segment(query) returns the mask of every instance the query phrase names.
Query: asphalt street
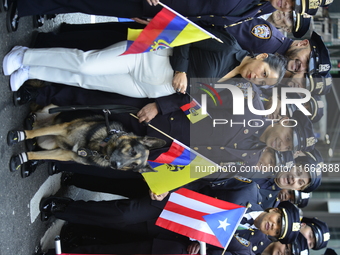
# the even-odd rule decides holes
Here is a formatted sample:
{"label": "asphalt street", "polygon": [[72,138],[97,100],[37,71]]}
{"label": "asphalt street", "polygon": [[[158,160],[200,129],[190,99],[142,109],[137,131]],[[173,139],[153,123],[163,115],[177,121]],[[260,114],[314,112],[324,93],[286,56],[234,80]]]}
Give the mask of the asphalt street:
{"label": "asphalt street", "polygon": [[[9,172],[9,161],[12,155],[19,153],[25,150],[24,143],[9,147],[6,140],[8,130],[19,130],[23,128],[23,120],[29,114],[30,110],[28,105],[16,107],[12,102],[12,93],[9,86],[9,77],[3,75],[1,70],[0,81],[1,85],[0,92],[0,125],[1,135],[0,188],[0,255],[29,255],[33,254],[37,246],[41,245],[45,248],[53,247],[53,239],[58,233],[63,222],[59,221],[54,221],[46,223],[40,221],[38,206],[41,198],[55,193],[77,199],[112,199],[113,197],[95,193],[88,192],[73,187],[60,189],[60,174],[49,177],[46,163],[40,166],[32,175],[27,178],[22,178],[19,172]],[[13,46],[17,45],[30,46],[32,32],[35,30],[47,32],[57,30],[60,22],[77,23],[84,23],[108,21],[116,20],[114,18],[98,17],[80,14],[76,14],[58,15],[55,19],[46,21],[45,25],[41,28],[37,29],[33,28],[32,17],[27,17],[21,18],[17,32],[8,33],[6,29],[6,13],[3,9],[0,13],[0,47],[1,69],[2,71],[2,60],[5,55]]]}

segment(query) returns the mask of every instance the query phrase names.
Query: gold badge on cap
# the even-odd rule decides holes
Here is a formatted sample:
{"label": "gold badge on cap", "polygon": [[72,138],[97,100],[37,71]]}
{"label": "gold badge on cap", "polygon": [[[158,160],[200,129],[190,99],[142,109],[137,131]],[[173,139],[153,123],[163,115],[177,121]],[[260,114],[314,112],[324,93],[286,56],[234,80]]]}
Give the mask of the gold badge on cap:
{"label": "gold badge on cap", "polygon": [[322,88],[324,83],[322,82],[317,82],[316,85],[316,89],[321,89]]}
{"label": "gold badge on cap", "polygon": [[324,108],[324,104],[323,101],[317,101],[318,107],[320,108]]}
{"label": "gold badge on cap", "polygon": [[270,27],[266,24],[261,24],[254,26],[251,31],[252,34],[257,37],[261,39],[270,39],[272,34]]}
{"label": "gold badge on cap", "polygon": [[317,9],[320,5],[320,4],[319,0],[309,0],[309,9]]}
{"label": "gold badge on cap", "polygon": [[328,72],[330,69],[331,68],[329,64],[320,64],[319,67],[319,72]]}
{"label": "gold badge on cap", "polygon": [[316,143],[315,138],[316,137],[310,137],[306,139],[306,141],[307,147],[312,146]]}
{"label": "gold badge on cap", "polygon": [[330,233],[328,232],[323,234],[323,238],[324,242],[328,241],[330,238]]}
{"label": "gold badge on cap", "polygon": [[292,228],[292,230],[293,232],[300,231],[300,223],[298,222],[294,222]]}

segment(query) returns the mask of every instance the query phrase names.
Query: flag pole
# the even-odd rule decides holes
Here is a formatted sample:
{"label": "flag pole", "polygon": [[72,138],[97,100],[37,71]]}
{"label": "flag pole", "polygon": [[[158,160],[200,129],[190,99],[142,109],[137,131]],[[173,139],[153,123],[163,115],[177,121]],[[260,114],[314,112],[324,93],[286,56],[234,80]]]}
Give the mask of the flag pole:
{"label": "flag pole", "polygon": [[[159,132],[165,136],[172,140],[176,140],[174,138],[165,133],[149,123],[147,123],[147,125]],[[139,119],[137,116],[131,113],[130,114],[131,116],[137,119]]]}
{"label": "flag pole", "polygon": [[157,4],[159,4],[163,7],[174,13],[178,16],[185,20],[203,32],[207,34],[213,39],[217,40],[218,42],[223,43],[223,41],[211,33],[207,31],[191,21],[186,18],[182,15],[172,9],[166,5],[160,2]]}
{"label": "flag pole", "polygon": [[[229,244],[229,242],[225,247],[221,255],[224,255],[226,251]],[[251,207],[252,205],[248,202],[246,206],[246,209],[247,209]],[[243,213],[242,217],[239,219],[243,218],[246,211],[245,209],[245,211]],[[240,223],[239,221],[238,224]]]}
{"label": "flag pole", "polygon": [[206,243],[201,241],[199,241],[200,245],[200,255],[206,255]]}

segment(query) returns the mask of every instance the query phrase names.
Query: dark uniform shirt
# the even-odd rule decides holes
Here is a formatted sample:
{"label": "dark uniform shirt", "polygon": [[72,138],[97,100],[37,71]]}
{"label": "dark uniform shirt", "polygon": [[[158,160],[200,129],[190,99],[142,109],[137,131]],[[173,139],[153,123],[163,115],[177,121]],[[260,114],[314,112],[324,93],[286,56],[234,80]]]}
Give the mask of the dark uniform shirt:
{"label": "dark uniform shirt", "polygon": [[284,55],[291,45],[293,40],[284,36],[276,27],[269,22],[261,18],[254,18],[250,20],[245,21],[240,24],[233,26],[229,26],[224,29],[235,37],[242,48],[250,52],[255,53],[278,53]]}

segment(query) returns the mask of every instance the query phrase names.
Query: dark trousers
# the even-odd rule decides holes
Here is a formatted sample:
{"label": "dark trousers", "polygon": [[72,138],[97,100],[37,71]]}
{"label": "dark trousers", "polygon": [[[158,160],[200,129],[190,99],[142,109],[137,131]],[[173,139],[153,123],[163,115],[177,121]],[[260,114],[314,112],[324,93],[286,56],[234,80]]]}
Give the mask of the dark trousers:
{"label": "dark trousers", "polygon": [[76,0],[18,0],[18,9],[19,17],[35,15],[46,14],[54,14],[69,13],[80,12],[88,14],[122,17],[130,18],[135,17],[139,17],[143,16],[143,4],[144,0],[95,0],[97,1],[89,0],[84,0],[80,1]]}
{"label": "dark trousers", "polygon": [[42,32],[38,33],[33,43],[30,47],[39,48],[59,47],[72,48],[77,48],[86,51],[96,49],[103,49],[113,44],[127,39],[127,32],[128,28],[138,29],[142,29],[146,26],[135,22],[106,22],[108,23],[85,24],[70,24],[62,23],[58,33],[51,32],[47,33]]}
{"label": "dark trousers", "polygon": [[107,228],[121,229],[128,232],[144,234],[150,232],[148,225],[158,228],[153,224],[160,214],[167,200],[159,201],[152,201],[149,196],[144,196],[146,197],[135,199],[124,199],[109,201],[88,201],[86,202],[81,200],[69,202],[64,211],[55,212],[54,215],[58,218],[72,223],[81,224],[92,225]]}

